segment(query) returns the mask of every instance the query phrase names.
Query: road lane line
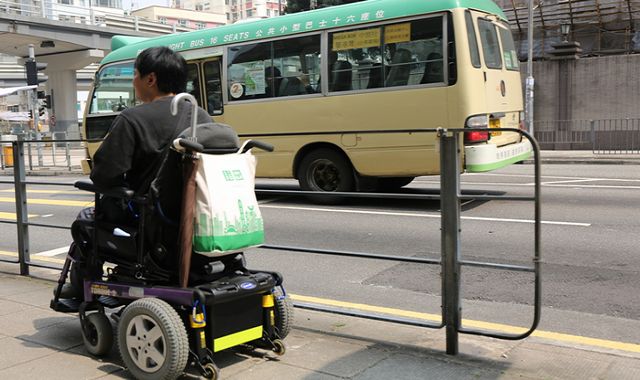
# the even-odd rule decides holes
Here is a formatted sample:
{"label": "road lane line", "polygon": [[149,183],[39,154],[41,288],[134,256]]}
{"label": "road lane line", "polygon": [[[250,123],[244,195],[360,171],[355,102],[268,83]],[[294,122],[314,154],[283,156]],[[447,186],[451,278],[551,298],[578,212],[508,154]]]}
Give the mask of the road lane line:
{"label": "road lane line", "polygon": [[[16,213],[2,212],[0,212],[0,219],[16,220]],[[39,216],[36,214],[28,214],[29,219],[30,218]]]}
{"label": "road lane line", "polygon": [[[329,299],[293,294],[289,293],[292,300],[330,306],[339,307],[371,312],[379,313],[440,323],[442,319],[441,315],[410,311],[406,310],[340,301]],[[636,344],[602,339],[540,330],[532,332],[532,336],[560,342],[576,344],[636,353],[640,353],[640,345]],[[528,328],[514,326],[496,323],[464,319],[461,324],[465,327],[469,327],[479,329],[483,329],[512,334],[520,334],[528,330]]]}
{"label": "road lane line", "polygon": [[55,249],[41,252],[34,254],[37,256],[42,256],[47,257],[56,256],[63,253],[66,254],[69,250],[69,246],[65,246],[67,247],[62,247]]}
{"label": "road lane line", "polygon": [[[76,195],[81,194],[92,195],[92,194],[79,191],[79,190],[74,191],[62,190],[57,190],[35,189],[27,189],[27,193],[48,194],[71,194]],[[0,190],[0,192],[8,192],[13,193],[16,191],[13,189],[3,189],[5,190]]]}
{"label": "road lane line", "polygon": [[[51,205],[58,206],[88,207],[93,206],[93,201],[82,201],[60,200],[56,200],[33,198],[27,198],[27,204]],[[15,200],[12,196],[11,198],[5,197],[0,197],[0,202],[9,203],[15,203]]]}
{"label": "road lane line", "polygon": [[[38,256],[37,254],[35,255],[31,255],[31,258],[40,261],[48,262],[58,264],[64,264],[66,258],[65,256],[65,259],[60,259]],[[17,258],[18,254],[15,252],[0,251],[0,255],[4,256],[8,256]]]}
{"label": "road lane line", "polygon": [[[542,182],[541,185],[543,187],[552,187],[575,188],[614,189],[623,189],[625,190],[640,189],[640,186],[630,186],[608,185],[596,185],[574,184],[567,184],[551,182]],[[495,182],[470,182],[462,181],[460,185],[486,186],[515,187],[533,187],[535,183],[513,183],[505,182],[507,183]],[[440,182],[431,182],[434,184],[438,184]],[[461,190],[464,192],[465,189]]]}
{"label": "road lane line", "polygon": [[[336,209],[312,207],[278,206],[280,205],[261,205],[261,208],[287,209],[292,210],[325,212],[346,213],[372,215],[395,216],[414,217],[440,219],[441,215],[431,214],[403,213],[397,212],[372,211],[345,209]],[[521,219],[493,218],[487,217],[478,217],[462,216],[461,219],[471,220],[488,221],[500,222],[521,223],[533,224],[535,220]],[[558,225],[584,227],[590,227],[591,223],[568,222],[558,221],[541,221],[542,224],[549,225]]]}

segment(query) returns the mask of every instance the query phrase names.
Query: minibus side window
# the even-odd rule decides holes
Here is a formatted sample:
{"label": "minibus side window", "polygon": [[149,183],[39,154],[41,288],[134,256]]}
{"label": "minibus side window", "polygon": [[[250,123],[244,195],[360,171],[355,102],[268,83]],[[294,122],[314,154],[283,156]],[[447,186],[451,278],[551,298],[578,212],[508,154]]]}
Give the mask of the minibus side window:
{"label": "minibus side window", "polygon": [[481,64],[474,24],[470,11],[465,11],[465,18],[469,45],[471,60],[473,67],[480,68]]}
{"label": "minibus side window", "polygon": [[494,69],[502,69],[502,61],[499,43],[495,25],[491,21],[484,19],[478,19],[478,26],[480,34],[485,64],[487,68]]}
{"label": "minibus side window", "polygon": [[505,65],[508,70],[519,71],[519,63],[517,54],[513,38],[508,26],[499,27],[500,37],[502,45],[503,50],[503,54]]}
{"label": "minibus side window", "polygon": [[219,115],[223,113],[222,94],[220,64],[220,60],[216,60],[212,61],[204,62],[205,97],[207,101],[206,108],[209,115]]}

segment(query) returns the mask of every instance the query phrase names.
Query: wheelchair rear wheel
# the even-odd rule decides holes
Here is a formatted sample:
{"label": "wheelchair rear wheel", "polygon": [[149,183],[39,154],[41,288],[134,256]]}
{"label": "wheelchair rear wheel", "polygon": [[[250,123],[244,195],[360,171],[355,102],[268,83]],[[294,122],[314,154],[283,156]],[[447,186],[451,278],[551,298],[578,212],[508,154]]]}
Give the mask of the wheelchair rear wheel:
{"label": "wheelchair rear wheel", "polygon": [[174,379],[182,374],[187,364],[189,353],[189,342],[184,323],[174,308],[166,302],[156,298],[143,298],[135,301],[126,307],[120,319],[118,331],[118,345],[121,356],[126,366],[133,376],[138,379]]}
{"label": "wheelchair rear wheel", "polygon": [[276,287],[273,292],[275,302],[275,306],[274,310],[275,314],[275,331],[278,339],[284,339],[290,332],[293,321],[293,304],[289,296],[284,296],[282,290]]}

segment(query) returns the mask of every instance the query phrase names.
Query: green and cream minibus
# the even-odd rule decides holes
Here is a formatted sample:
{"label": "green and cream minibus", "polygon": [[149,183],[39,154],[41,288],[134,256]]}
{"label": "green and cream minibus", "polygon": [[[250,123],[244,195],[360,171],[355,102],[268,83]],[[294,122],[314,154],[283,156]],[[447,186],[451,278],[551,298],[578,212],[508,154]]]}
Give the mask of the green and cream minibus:
{"label": "green and cream minibus", "polygon": [[[490,0],[370,0],[356,3],[214,28],[151,38],[113,37],[111,53],[102,61],[89,96],[83,126],[86,139],[99,139],[105,137],[115,116],[123,109],[136,104],[132,81],[134,60],[140,51],[153,46],[167,46],[181,53],[188,62],[188,90],[216,121],[231,125],[244,139],[254,136],[275,146],[275,152],[260,155],[257,175],[261,177],[297,178],[303,190],[348,191],[367,188],[392,189],[406,185],[416,176],[439,174],[438,140],[435,133],[387,132],[393,130],[448,128],[487,128],[487,132],[465,132],[463,155],[464,170],[477,172],[492,170],[528,158],[531,152],[530,143],[515,132],[490,131],[494,128],[521,128],[523,117],[523,101],[518,59],[507,21],[501,9]],[[88,171],[91,157],[97,147],[96,143],[88,145],[88,157],[83,166]]]}

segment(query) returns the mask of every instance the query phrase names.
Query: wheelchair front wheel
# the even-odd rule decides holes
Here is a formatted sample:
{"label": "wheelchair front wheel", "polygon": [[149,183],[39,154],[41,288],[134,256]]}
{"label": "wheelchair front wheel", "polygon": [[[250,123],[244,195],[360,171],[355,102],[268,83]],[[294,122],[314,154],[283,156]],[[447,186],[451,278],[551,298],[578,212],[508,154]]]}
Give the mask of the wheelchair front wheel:
{"label": "wheelchair front wheel", "polygon": [[85,347],[89,353],[95,356],[102,356],[108,354],[113,344],[113,330],[111,324],[106,315],[101,312],[95,312],[97,313],[88,314],[82,323],[82,336]]}

